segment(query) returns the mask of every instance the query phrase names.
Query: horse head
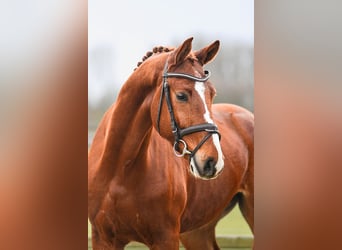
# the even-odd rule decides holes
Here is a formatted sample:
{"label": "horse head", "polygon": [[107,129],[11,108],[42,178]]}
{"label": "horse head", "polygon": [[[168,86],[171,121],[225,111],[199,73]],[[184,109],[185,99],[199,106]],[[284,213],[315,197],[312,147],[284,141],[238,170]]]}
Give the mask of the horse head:
{"label": "horse head", "polygon": [[163,137],[172,143],[176,156],[188,158],[190,165],[190,171],[195,177],[205,179],[211,179],[217,177],[219,173],[223,170],[224,164],[223,155],[220,144],[220,133],[212,118],[211,107],[216,91],[213,85],[209,80],[210,72],[203,69],[203,66],[214,59],[219,49],[219,40],[197,51],[192,51],[192,38],[190,38],[177,48],[167,53],[167,56],[162,57],[162,61],[163,69],[158,78],[159,83],[152,102],[151,108],[152,122],[154,127],[159,133]]}

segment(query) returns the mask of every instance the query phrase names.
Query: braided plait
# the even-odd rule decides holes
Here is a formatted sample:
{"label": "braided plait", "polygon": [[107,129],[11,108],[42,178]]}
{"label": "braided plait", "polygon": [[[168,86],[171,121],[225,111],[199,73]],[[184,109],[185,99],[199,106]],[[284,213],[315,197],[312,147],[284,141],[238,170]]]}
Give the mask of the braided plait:
{"label": "braided plait", "polygon": [[174,49],[172,48],[160,46],[155,46],[157,47],[154,47],[152,51],[148,51],[142,58],[142,61],[139,61],[137,64],[137,68],[133,69],[135,70],[146,60],[150,57],[155,54],[166,52],[172,51]]}

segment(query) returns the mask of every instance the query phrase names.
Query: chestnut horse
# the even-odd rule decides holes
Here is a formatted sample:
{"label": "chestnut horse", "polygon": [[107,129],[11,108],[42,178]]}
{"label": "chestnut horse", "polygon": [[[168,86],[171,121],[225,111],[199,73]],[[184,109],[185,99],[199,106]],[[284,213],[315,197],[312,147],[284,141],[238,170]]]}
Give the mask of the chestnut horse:
{"label": "chestnut horse", "polygon": [[254,115],[241,107],[229,104],[212,104],[216,89],[209,80],[210,72],[203,70],[203,66],[215,58],[219,48],[219,40],[197,51],[192,51],[192,37],[177,48],[158,47],[147,53],[123,86],[116,101],[105,114],[96,132],[89,152],[88,187],[88,211],[92,229],[92,241],[93,249],[122,249],[131,241],[142,242],[151,249],[171,250],[179,249],[179,239],[187,249],[219,249],[215,237],[215,227],[218,221],[238,203],[245,219],[253,232],[254,184],[253,147]]}

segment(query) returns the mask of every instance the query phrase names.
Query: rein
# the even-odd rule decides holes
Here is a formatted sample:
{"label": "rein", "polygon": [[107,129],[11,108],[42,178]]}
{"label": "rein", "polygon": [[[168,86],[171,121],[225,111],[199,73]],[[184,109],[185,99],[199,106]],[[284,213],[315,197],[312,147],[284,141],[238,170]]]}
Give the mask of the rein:
{"label": "rein", "polygon": [[[168,65],[167,60],[164,67],[163,76],[163,85],[161,89],[160,101],[159,102],[157,118],[157,129],[160,134],[160,127],[159,127],[161,112],[163,98],[164,94],[170,116],[172,132],[174,136],[175,141],[173,147],[174,152],[177,157],[183,157],[186,153],[193,157],[200,147],[215,133],[219,135],[219,139],[221,136],[216,125],[212,123],[206,123],[194,125],[186,128],[181,129],[178,125],[175,118],[170,96],[169,85],[167,79],[170,78],[183,78],[195,81],[202,82],[206,82],[209,78],[211,74],[208,70],[204,70],[205,76],[201,78],[191,75],[183,73],[173,73],[167,72]],[[206,131],[207,133],[195,148],[191,151],[188,150],[187,144],[182,138],[186,135],[202,131]],[[179,145],[183,143],[183,149],[181,153],[179,153]]]}

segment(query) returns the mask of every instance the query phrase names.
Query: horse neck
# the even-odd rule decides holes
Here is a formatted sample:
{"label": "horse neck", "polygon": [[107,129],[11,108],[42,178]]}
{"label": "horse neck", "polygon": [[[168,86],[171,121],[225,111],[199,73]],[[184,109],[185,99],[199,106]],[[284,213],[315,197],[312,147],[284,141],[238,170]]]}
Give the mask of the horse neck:
{"label": "horse neck", "polygon": [[[102,154],[101,160],[109,163],[99,165],[111,165],[110,168],[119,168],[128,164],[134,162],[141,149],[147,143],[143,143],[148,139],[151,132],[152,124],[150,112],[150,108],[154,92],[157,84],[153,82],[153,77],[148,78],[146,74],[139,73],[137,69],[126,82],[119,93],[116,103],[112,107],[107,116],[100,126],[103,127],[105,138],[102,138]],[[100,137],[98,141],[101,141]]]}
{"label": "horse neck", "polygon": [[150,113],[150,109],[154,88],[149,84],[138,82],[133,79],[132,82],[128,81],[122,90],[118,98],[115,109],[113,113],[112,122],[114,122],[113,130],[112,134],[114,138],[113,143],[119,150],[116,152],[123,151],[126,153],[130,152],[131,156],[135,156],[144,138],[152,126]]}

